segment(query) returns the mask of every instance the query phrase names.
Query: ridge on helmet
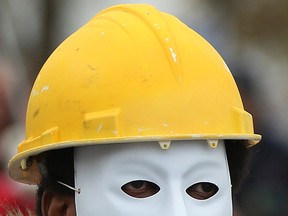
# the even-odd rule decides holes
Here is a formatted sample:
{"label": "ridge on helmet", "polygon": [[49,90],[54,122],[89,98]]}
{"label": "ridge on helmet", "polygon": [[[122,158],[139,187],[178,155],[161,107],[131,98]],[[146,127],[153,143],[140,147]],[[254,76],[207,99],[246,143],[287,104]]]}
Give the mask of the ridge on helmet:
{"label": "ridge on helmet", "polygon": [[9,171],[12,178],[21,182],[30,183],[37,183],[40,177],[37,173],[38,168],[32,157],[42,152],[55,149],[88,145],[152,141],[164,142],[174,140],[224,140],[229,139],[246,140],[252,145],[260,141],[261,136],[254,133],[252,116],[244,110],[241,98],[238,89],[231,73],[222,58],[212,46],[198,34],[173,16],[159,11],[150,5],[134,4],[136,5],[117,5],[101,11],[86,24],[63,42],[52,54],[43,66],[33,86],[28,103],[26,122],[26,138],[19,144],[17,155],[10,160]]}

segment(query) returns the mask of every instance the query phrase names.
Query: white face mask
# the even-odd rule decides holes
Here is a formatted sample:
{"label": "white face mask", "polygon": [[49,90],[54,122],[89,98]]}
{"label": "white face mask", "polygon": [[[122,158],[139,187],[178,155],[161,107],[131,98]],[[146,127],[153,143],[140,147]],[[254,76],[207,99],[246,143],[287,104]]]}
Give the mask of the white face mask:
{"label": "white face mask", "polygon": [[78,216],[164,216],[232,216],[231,184],[227,160],[223,141],[219,141],[218,147],[214,149],[208,146],[207,141],[172,141],[170,148],[167,150],[162,150],[157,142],[103,145],[99,145],[75,148],[75,180],[76,188],[81,188],[81,193],[75,195],[76,208]]}

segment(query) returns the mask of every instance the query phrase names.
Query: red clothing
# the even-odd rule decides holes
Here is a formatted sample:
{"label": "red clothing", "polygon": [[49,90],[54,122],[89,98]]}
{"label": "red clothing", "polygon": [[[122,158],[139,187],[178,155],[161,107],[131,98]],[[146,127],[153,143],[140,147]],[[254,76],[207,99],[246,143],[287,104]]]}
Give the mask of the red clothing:
{"label": "red clothing", "polygon": [[26,192],[19,187],[19,184],[10,179],[6,174],[0,173],[0,215],[5,215],[9,213],[7,212],[14,213],[11,215],[18,215],[19,211],[23,216],[27,216],[31,215],[31,211],[33,213],[35,205],[34,202],[34,195],[30,193]]}

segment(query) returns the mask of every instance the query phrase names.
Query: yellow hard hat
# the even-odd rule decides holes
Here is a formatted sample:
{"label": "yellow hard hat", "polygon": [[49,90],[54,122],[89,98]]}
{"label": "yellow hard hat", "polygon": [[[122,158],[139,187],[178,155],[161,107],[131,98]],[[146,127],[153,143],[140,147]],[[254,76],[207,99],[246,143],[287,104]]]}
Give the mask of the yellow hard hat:
{"label": "yellow hard hat", "polygon": [[195,32],[171,15],[161,12],[149,5],[137,4],[133,5],[117,5],[102,11],[60,45],[49,58],[41,70],[34,84],[28,104],[26,124],[26,138],[18,147],[18,154],[12,158],[9,164],[10,176],[16,180],[28,183],[37,183],[39,176],[37,169],[28,157],[50,150],[70,147],[103,144],[151,141],[168,142],[172,140],[214,140],[225,139],[248,140],[251,145],[258,143],[262,136],[254,134],[252,116],[244,110],[240,95],[234,80],[224,61],[211,45]]}

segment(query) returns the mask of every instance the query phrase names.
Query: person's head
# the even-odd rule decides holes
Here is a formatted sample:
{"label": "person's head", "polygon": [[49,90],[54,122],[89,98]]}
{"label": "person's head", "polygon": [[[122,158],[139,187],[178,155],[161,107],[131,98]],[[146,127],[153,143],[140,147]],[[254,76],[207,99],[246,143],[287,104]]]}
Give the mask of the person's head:
{"label": "person's head", "polygon": [[[0,71],[0,134],[13,122],[13,118],[9,105],[9,100],[8,95],[9,95],[7,91],[6,85],[8,85],[7,83],[7,79],[4,72]],[[1,64],[0,66],[0,70],[2,70]],[[0,60],[0,64],[2,63]]]}
{"label": "person's head", "polygon": [[5,157],[7,153],[4,151],[5,149],[4,143],[2,141],[3,134],[5,134],[7,129],[13,124],[14,120],[9,102],[9,97],[11,89],[6,86],[11,86],[11,83],[9,77],[9,72],[11,71],[7,71],[3,68],[2,64],[4,64],[1,60],[1,55],[0,57],[0,172],[6,170],[7,164],[6,157]]}
{"label": "person's head", "polygon": [[248,147],[258,142],[261,137],[253,132],[252,116],[244,110],[240,95],[232,75],[223,60],[210,44],[199,35],[175,18],[148,5],[117,5],[101,12],[59,46],[43,66],[34,84],[28,104],[26,128],[26,139],[18,146],[18,153],[9,163],[10,176],[14,179],[26,183],[39,184],[38,215],[75,215],[90,215],[96,212],[106,216],[118,215],[192,215],[196,212],[202,215],[232,215],[232,186],[235,190],[246,170],[245,165]]}

